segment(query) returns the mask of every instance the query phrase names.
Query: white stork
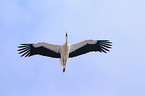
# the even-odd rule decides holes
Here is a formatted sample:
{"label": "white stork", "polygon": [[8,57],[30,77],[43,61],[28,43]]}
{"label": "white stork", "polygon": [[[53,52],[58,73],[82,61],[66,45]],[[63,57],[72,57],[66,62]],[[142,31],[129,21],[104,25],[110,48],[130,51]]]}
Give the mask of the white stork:
{"label": "white stork", "polygon": [[96,51],[107,53],[108,50],[109,52],[109,47],[110,49],[112,45],[110,44],[113,43],[108,40],[85,40],[81,42],[73,44],[68,44],[68,36],[66,32],[66,39],[65,44],[61,45],[56,45],[43,42],[39,43],[27,44],[22,44],[19,46],[18,47],[19,54],[23,54],[20,56],[23,57],[21,56],[29,57],[33,55],[40,54],[38,55],[48,56],[54,58],[60,58],[59,64],[63,66],[63,72],[65,72],[65,68],[66,64],[70,61],[69,58],[75,57],[80,55],[85,54],[89,52]]}

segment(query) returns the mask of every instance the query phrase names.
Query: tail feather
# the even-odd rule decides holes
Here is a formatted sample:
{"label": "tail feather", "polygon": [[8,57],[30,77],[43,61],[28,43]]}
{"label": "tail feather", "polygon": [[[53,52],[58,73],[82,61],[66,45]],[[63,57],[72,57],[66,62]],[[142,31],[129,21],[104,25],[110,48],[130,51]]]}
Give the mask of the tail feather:
{"label": "tail feather", "polygon": [[[60,65],[64,66],[63,65],[63,60],[60,59],[59,64]],[[70,62],[70,61],[69,57],[66,62],[66,64]]]}

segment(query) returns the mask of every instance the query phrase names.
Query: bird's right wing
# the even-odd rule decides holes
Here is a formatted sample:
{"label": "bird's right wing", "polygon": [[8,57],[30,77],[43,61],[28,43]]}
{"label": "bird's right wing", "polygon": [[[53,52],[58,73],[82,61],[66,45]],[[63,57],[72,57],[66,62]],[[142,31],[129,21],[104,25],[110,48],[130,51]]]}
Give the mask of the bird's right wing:
{"label": "bird's right wing", "polygon": [[110,49],[112,45],[110,44],[113,43],[108,40],[86,40],[78,43],[72,44],[71,43],[70,48],[69,57],[73,57],[88,53],[89,52],[93,51],[97,51],[107,53],[108,50],[109,52],[109,47]]}
{"label": "bird's right wing", "polygon": [[19,54],[23,54],[21,56],[29,57],[30,56],[38,54],[40,55],[47,56],[54,58],[60,58],[60,53],[61,45],[58,45],[50,44],[42,42],[42,43],[28,44],[20,44],[22,45],[18,46],[19,50],[18,48]]}

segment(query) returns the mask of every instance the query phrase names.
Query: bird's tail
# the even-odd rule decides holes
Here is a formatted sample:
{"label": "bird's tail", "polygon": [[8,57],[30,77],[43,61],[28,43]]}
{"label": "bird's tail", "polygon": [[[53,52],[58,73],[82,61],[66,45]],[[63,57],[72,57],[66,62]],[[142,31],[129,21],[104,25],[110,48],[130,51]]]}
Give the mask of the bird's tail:
{"label": "bird's tail", "polygon": [[[61,66],[65,65],[63,64],[63,60],[60,59],[59,64],[59,65],[63,65]],[[69,57],[66,62],[66,64],[70,62],[70,61]]]}

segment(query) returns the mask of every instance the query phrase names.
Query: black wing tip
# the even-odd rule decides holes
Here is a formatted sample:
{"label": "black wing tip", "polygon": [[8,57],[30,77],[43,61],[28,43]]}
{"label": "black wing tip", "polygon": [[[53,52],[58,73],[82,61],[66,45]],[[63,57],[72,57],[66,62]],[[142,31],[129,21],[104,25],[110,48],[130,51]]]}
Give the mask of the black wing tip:
{"label": "black wing tip", "polygon": [[113,43],[109,40],[98,40],[99,43],[104,44],[111,44]]}
{"label": "black wing tip", "polygon": [[111,51],[109,49],[113,48],[112,47],[112,42],[109,40],[99,40],[100,46],[100,51],[106,53]]}
{"label": "black wing tip", "polygon": [[100,42],[111,42],[112,43],[110,40],[97,40]]}
{"label": "black wing tip", "polygon": [[21,53],[19,51],[18,55],[19,53],[21,57],[30,57],[30,51],[28,51]]}
{"label": "black wing tip", "polygon": [[32,44],[21,44],[18,46],[18,50],[16,51],[20,52],[17,54],[21,54],[21,57],[30,57],[30,45]]}
{"label": "black wing tip", "polygon": [[113,48],[111,47],[109,47],[109,48],[105,46],[102,46],[101,48],[101,52],[102,50],[105,54],[106,53],[111,51],[109,49]]}

